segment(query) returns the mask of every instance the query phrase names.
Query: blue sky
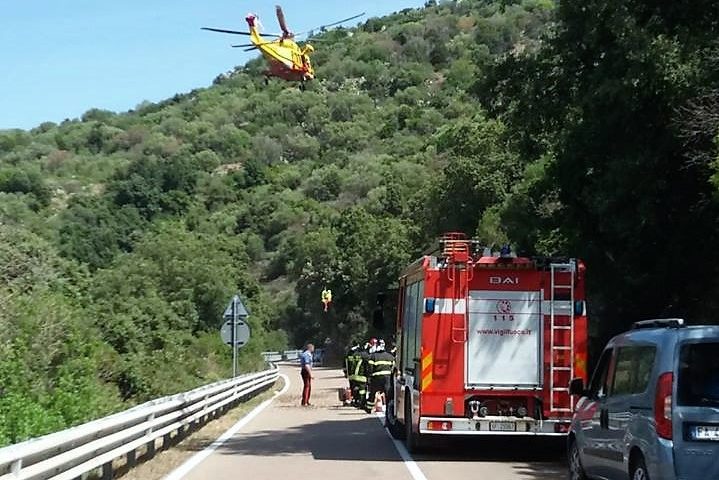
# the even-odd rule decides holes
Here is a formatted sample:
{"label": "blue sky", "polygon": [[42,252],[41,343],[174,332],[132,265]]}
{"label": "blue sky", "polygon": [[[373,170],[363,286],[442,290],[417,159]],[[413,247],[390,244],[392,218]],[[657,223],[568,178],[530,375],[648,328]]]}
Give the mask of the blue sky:
{"label": "blue sky", "polygon": [[[266,31],[278,31],[273,9],[276,1],[200,0],[10,0],[5,2],[0,21],[0,128],[31,128],[44,121],[61,121],[66,118],[74,118],[93,107],[123,112],[145,100],[158,101],[178,93],[209,85],[216,76],[252,57],[228,46],[241,37],[201,31],[201,25],[245,30],[244,16],[250,11],[258,14]],[[334,0],[285,0],[282,4],[290,29],[300,31],[366,11],[370,17],[424,4],[424,0],[356,0],[349,2]]]}

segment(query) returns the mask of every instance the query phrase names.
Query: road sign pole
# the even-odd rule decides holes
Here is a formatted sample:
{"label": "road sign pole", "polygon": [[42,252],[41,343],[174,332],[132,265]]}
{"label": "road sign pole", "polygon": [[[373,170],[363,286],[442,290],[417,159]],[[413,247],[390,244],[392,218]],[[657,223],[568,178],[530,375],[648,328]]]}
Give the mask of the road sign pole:
{"label": "road sign pole", "polygon": [[231,326],[232,352],[232,372],[233,379],[237,374],[237,340],[236,336],[237,332],[237,308],[236,301],[237,300],[233,299],[232,304],[232,322]]}
{"label": "road sign pole", "polygon": [[239,295],[235,295],[226,308],[223,314],[223,318],[224,322],[220,329],[220,335],[222,342],[232,347],[232,378],[236,377],[238,373],[238,349],[244,346],[250,339],[250,327],[245,321],[250,314],[248,310],[244,305]]}

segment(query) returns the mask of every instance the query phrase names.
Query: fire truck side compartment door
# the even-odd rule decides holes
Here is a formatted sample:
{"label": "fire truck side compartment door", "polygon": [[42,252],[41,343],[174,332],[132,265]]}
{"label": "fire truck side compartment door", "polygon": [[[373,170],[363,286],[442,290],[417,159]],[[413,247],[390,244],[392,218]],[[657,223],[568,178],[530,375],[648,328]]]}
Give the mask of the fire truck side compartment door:
{"label": "fire truck side compartment door", "polygon": [[482,290],[469,292],[468,319],[469,326],[467,356],[466,383],[468,387],[532,388],[541,387],[542,324],[541,309],[542,293],[535,291],[496,291]]}
{"label": "fire truck side compartment door", "polygon": [[[400,357],[401,369],[400,373],[404,381],[402,390],[410,394],[414,398],[414,392],[419,390],[419,360],[422,335],[422,319],[424,312],[423,306],[424,302],[424,281],[420,280],[406,285],[404,292]],[[404,419],[405,399],[404,395],[396,400],[398,408],[397,412],[398,418]]]}

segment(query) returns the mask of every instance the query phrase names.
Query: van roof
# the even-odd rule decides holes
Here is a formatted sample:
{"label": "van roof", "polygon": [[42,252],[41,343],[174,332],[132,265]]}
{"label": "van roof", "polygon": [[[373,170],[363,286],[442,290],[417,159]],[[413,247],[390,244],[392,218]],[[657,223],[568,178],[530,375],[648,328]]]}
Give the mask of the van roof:
{"label": "van roof", "polygon": [[[719,342],[719,325],[705,325],[679,326],[675,323],[667,322],[652,325],[651,320],[646,323],[642,323],[639,328],[633,328],[633,329],[618,335],[612,339],[611,343],[622,342],[622,340],[653,341],[655,342],[672,337],[678,340],[710,338],[716,338]],[[665,320],[673,320],[671,319],[662,319]]]}

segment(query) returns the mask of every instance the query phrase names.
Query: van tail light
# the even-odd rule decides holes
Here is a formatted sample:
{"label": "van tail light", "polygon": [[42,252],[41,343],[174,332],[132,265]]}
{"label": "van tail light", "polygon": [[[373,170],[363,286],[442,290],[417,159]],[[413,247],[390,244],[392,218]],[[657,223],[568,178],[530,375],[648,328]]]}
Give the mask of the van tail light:
{"label": "van tail light", "polygon": [[656,431],[659,437],[670,440],[672,439],[672,404],[673,374],[670,372],[665,372],[659,376],[656,392],[654,411],[656,426]]}

